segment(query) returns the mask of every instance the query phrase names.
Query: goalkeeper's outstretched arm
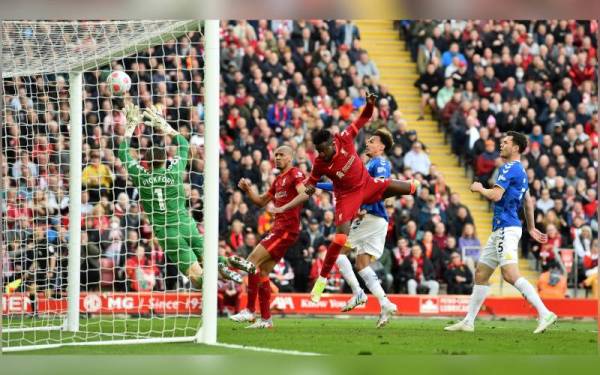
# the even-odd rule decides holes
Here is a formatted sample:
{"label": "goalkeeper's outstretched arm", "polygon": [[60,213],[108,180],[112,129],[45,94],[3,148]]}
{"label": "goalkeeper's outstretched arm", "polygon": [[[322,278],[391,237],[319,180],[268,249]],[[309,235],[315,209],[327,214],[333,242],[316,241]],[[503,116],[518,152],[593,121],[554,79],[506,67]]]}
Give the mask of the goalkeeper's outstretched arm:
{"label": "goalkeeper's outstretched arm", "polygon": [[118,157],[125,166],[129,174],[132,178],[137,187],[139,178],[144,171],[143,168],[139,165],[138,161],[131,156],[129,142],[137,126],[141,121],[141,115],[138,107],[132,104],[128,104],[124,107],[123,112],[126,118],[126,127],[125,136],[119,146]]}

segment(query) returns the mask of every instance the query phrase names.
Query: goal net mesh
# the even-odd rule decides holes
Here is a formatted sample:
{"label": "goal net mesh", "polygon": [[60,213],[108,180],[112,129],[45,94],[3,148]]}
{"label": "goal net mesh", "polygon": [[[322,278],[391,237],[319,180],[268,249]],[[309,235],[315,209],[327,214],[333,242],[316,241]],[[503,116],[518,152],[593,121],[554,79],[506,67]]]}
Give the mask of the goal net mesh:
{"label": "goal net mesh", "polygon": [[[169,175],[185,196],[176,198],[182,203],[184,214],[168,223],[169,227],[193,226],[201,235],[203,228],[203,79],[204,75],[203,38],[199,22],[187,21],[31,22],[27,21],[2,21],[1,26],[2,48],[1,67],[3,82],[0,174],[2,290],[2,350],[36,346],[129,340],[175,340],[194,337],[201,325],[201,295],[181,272],[180,252],[192,251],[195,257],[201,249],[191,249],[192,238],[164,228],[156,232],[152,222],[153,214],[145,204],[126,164],[119,157],[119,146],[125,139],[125,118],[121,110],[125,104],[132,103],[144,108],[155,106],[174,129],[178,130],[189,143],[187,162],[181,173]],[[64,330],[68,303],[69,210],[81,211],[80,290],[79,307],[79,332]],[[141,122],[129,143],[129,154],[144,170],[160,172],[151,150],[160,147],[166,154],[166,170],[176,159],[179,146],[170,136],[163,136]],[[82,140],[71,140],[69,73],[83,71],[82,102]],[[69,199],[69,153],[73,142],[82,142],[82,189],[80,203]],[[114,70],[123,70],[132,78],[131,90],[122,96],[113,96],[105,82],[108,75]],[[170,256],[164,246],[167,241],[180,243]]]}

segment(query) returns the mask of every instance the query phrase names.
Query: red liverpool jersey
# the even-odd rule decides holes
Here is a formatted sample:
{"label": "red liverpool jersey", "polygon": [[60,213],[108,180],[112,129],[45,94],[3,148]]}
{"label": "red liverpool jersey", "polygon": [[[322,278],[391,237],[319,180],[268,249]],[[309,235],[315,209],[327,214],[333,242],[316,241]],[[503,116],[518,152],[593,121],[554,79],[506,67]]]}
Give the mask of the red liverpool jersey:
{"label": "red liverpool jersey", "polygon": [[372,179],[360,158],[354,146],[354,139],[362,127],[367,123],[371,116],[373,111],[373,106],[368,103],[357,121],[349,126],[339,134],[334,135],[334,144],[337,151],[330,162],[325,161],[319,157],[316,158],[308,183],[314,185],[318,182],[321,176],[325,175],[332,181],[335,195],[344,195],[361,189],[368,180]]}
{"label": "red liverpool jersey", "polygon": [[[285,173],[278,175],[268,191],[276,207],[281,207],[294,199],[298,195],[297,186],[305,181],[305,175],[297,167],[293,167]],[[303,205],[299,205],[282,213],[276,214],[274,224],[270,232],[283,231],[293,233],[300,233],[300,211]]]}

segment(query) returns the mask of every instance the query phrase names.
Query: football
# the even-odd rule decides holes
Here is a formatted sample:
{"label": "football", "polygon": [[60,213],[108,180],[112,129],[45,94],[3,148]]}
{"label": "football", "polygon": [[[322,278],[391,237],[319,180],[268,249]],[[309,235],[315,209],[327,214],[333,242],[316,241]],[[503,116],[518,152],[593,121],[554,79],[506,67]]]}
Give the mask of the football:
{"label": "football", "polygon": [[115,95],[122,95],[129,91],[131,87],[131,78],[125,72],[121,71],[114,71],[107,77],[107,83],[112,94]]}

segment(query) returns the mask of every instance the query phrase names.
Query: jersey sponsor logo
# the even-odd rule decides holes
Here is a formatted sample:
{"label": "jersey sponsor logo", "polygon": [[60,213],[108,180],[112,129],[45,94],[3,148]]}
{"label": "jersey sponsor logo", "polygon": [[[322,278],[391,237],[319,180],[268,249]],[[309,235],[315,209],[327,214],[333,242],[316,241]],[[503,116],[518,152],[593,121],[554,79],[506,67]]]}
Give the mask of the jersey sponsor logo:
{"label": "jersey sponsor logo", "polygon": [[280,200],[278,199],[282,199],[286,197],[287,197],[287,191],[280,191],[275,194],[274,198]]}

